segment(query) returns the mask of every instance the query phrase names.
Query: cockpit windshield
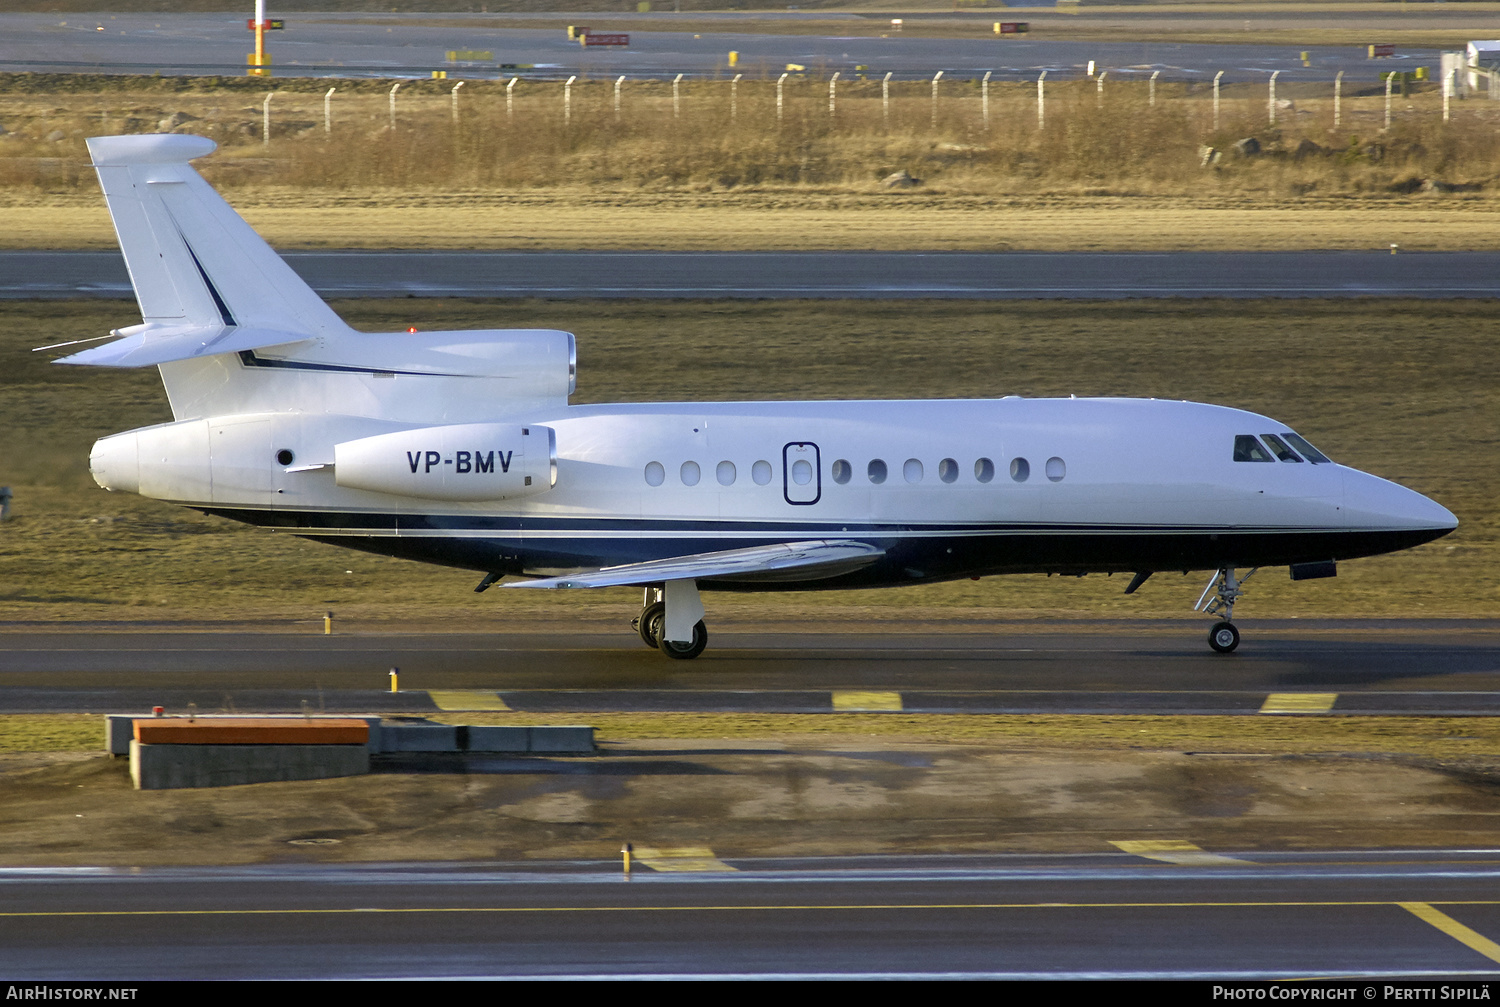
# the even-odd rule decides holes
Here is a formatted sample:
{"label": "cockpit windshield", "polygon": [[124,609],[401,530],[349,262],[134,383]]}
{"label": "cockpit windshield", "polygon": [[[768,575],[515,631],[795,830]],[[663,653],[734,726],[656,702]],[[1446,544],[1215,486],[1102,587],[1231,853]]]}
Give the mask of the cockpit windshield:
{"label": "cockpit windshield", "polygon": [[1331,463],[1331,459],[1319,451],[1303,438],[1296,434],[1289,431],[1279,435],[1306,459],[1314,464],[1320,464]]}
{"label": "cockpit windshield", "polygon": [[1233,461],[1238,462],[1270,462],[1275,461],[1254,435],[1236,435],[1234,443]]}
{"label": "cockpit windshield", "polygon": [[1287,462],[1301,463],[1303,459],[1296,454],[1282,439],[1273,434],[1264,434],[1263,439],[1264,443],[1269,446],[1272,452],[1280,461]]}

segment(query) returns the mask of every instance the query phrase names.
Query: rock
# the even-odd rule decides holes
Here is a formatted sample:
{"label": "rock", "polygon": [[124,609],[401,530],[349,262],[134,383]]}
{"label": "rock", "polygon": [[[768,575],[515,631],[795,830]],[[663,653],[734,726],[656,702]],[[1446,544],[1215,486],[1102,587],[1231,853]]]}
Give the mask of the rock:
{"label": "rock", "polygon": [[1200,167],[1207,168],[1217,164],[1221,157],[1221,151],[1211,146],[1203,145],[1198,148]]}
{"label": "rock", "polygon": [[1420,191],[1445,193],[1458,192],[1469,192],[1478,191],[1483,187],[1478,183],[1449,183],[1430,178],[1422,181],[1420,187]]}
{"label": "rock", "polygon": [[188,122],[195,121],[199,118],[178,110],[171,115],[160,120],[157,124],[158,130],[165,132],[170,131]]}
{"label": "rock", "polygon": [[66,133],[61,130],[54,130],[49,132],[45,138],[47,141],[54,142],[58,142],[64,140],[66,137]]}
{"label": "rock", "polygon": [[922,180],[915,178],[904,169],[887,176],[882,180],[882,186],[889,189],[902,188],[912,188],[922,184]]}
{"label": "rock", "polygon": [[1233,146],[1237,153],[1245,157],[1252,157],[1258,155],[1261,151],[1261,145],[1257,139],[1253,137],[1246,137],[1235,142]]}
{"label": "rock", "polygon": [[1323,156],[1329,152],[1326,148],[1307,138],[1303,138],[1293,152],[1294,159],[1299,161],[1309,157]]}

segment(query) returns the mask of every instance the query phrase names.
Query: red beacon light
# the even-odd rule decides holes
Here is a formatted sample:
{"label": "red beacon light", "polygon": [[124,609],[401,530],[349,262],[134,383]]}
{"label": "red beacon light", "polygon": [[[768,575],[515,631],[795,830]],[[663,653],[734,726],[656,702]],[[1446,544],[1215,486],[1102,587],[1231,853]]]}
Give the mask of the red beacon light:
{"label": "red beacon light", "polygon": [[415,333],[419,330],[413,326],[412,327],[408,327],[407,332],[410,333]]}

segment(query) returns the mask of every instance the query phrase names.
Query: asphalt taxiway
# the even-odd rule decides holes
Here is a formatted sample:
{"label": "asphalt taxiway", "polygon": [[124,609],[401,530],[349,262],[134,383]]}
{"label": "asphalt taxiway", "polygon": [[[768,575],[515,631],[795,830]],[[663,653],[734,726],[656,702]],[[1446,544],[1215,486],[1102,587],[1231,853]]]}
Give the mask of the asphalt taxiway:
{"label": "asphalt taxiway", "polygon": [[[1488,298],[1500,296],[1500,252],[1261,252],[1124,253],[686,252],[331,252],[285,252],[283,257],[317,292],[326,297],[798,298],[1110,299],[1144,297],[1359,297]],[[119,252],[0,251],[0,298],[132,297],[128,273]]]}
{"label": "asphalt taxiway", "polygon": [[[530,28],[526,19],[450,14],[434,17],[361,13],[288,15],[285,30],[268,33],[275,76],[426,78],[435,68],[466,77],[594,75],[728,77],[727,52],[739,53],[737,69],[753,79],[778,76],[789,63],[822,77],[835,73],[897,74],[898,78],[977,77],[988,72],[1001,79],[1034,79],[1044,69],[1054,76],[1081,75],[1091,61],[1117,79],[1141,79],[1157,71],[1167,80],[1207,80],[1223,70],[1225,82],[1264,82],[1276,71],[1283,85],[1296,81],[1330,82],[1342,71],[1348,83],[1378,81],[1382,71],[1434,64],[1437,50],[1404,47],[1394,60],[1370,61],[1364,46],[1217,44],[1132,41],[1132,31],[1152,32],[1161,22],[1131,21],[1098,26],[1112,37],[1106,42],[982,34],[1000,13],[983,12],[953,34],[969,37],[936,38],[890,31],[877,38],[861,15],[816,13],[815,18],[850,24],[849,34],[764,34],[737,27],[734,16],[699,15],[691,26],[629,15],[629,26],[610,27],[624,19],[603,13],[546,15],[553,20],[587,20],[596,31],[625,30],[631,35],[629,47],[582,47],[557,26]],[[11,14],[0,17],[0,71],[217,74],[244,72],[247,37],[245,17],[232,14]],[[1408,24],[1388,18],[1335,14],[1332,27],[1365,27],[1376,35]],[[1256,25],[1282,30],[1297,26],[1313,34],[1331,25],[1276,13],[1267,25],[1255,11]],[[1459,33],[1470,27],[1476,18],[1423,12],[1423,25],[1439,23]],[[1203,29],[1223,31],[1250,25],[1236,14],[1226,19],[1204,18]],[[448,51],[488,52],[488,59],[449,62]],[[748,16],[762,21],[787,15],[756,11]]]}
{"label": "asphalt taxiway", "polygon": [[1376,979],[1480,979],[1500,975],[1500,850],[1212,854],[1174,864],[1141,855],[892,857],[761,860],[700,856],[638,869],[628,880],[614,863],[446,864],[170,869],[0,869],[0,970],[11,980],[56,980],[537,977],[542,978],[1153,978],[1223,980],[1338,978],[1364,999],[1359,983]]}
{"label": "asphalt taxiway", "polygon": [[[162,705],[171,710],[297,712],[307,708],[417,714],[441,710],[817,712],[872,710],[947,713],[1361,714],[1494,715],[1500,712],[1500,622],[1319,622],[1241,622],[1246,641],[1233,656],[1210,653],[1200,622],[1018,625],[986,632],[877,634],[713,632],[706,654],[692,662],[672,661],[640,644],[630,631],[342,634],[17,631],[0,634],[0,712],[131,711]],[[398,667],[401,692],[390,692],[388,672]]]}

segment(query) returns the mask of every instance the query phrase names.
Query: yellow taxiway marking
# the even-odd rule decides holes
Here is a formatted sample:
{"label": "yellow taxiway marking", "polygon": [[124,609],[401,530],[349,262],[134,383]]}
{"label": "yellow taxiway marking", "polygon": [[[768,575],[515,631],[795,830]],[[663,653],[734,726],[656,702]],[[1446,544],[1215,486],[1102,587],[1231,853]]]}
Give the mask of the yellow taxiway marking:
{"label": "yellow taxiway marking", "polygon": [[1494,961],[1500,962],[1500,946],[1472,929],[1460,923],[1428,903],[1412,902],[1402,902],[1396,904],[1461,943]]}
{"label": "yellow taxiway marking", "polygon": [[1338,694],[1328,693],[1273,693],[1268,696],[1259,711],[1263,714],[1278,713],[1320,713],[1330,711],[1338,698]]}
{"label": "yellow taxiway marking", "polygon": [[[0,919],[31,918],[106,917],[351,915],[358,913],[409,914],[506,914],[608,912],[721,912],[776,911],[1004,910],[1073,909],[1354,908],[1388,906],[1423,906],[1467,932],[1500,954],[1500,948],[1425,903],[1393,903],[1381,900],[1318,901],[1168,902],[1032,903],[1009,903],[767,904],[705,905],[484,906],[470,907],[370,907],[324,908],[97,910],[36,911],[0,911]],[[1444,905],[1498,906],[1500,900],[1466,900],[1438,903]]]}
{"label": "yellow taxiway marking", "polygon": [[1174,864],[1190,866],[1237,865],[1253,865],[1253,862],[1211,853],[1189,842],[1177,840],[1145,840],[1141,841],[1110,841],[1112,845],[1125,852],[1151,859]]}
{"label": "yellow taxiway marking", "polygon": [[633,850],[634,859],[655,871],[662,872],[723,872],[737,870],[721,861],[709,847],[688,847],[654,848],[644,847]]}
{"label": "yellow taxiway marking", "polygon": [[453,712],[462,711],[508,711],[511,709],[496,692],[449,690],[427,690],[428,695],[440,710]]}
{"label": "yellow taxiway marking", "polygon": [[897,692],[865,691],[832,691],[832,708],[839,711],[903,711],[901,694]]}

